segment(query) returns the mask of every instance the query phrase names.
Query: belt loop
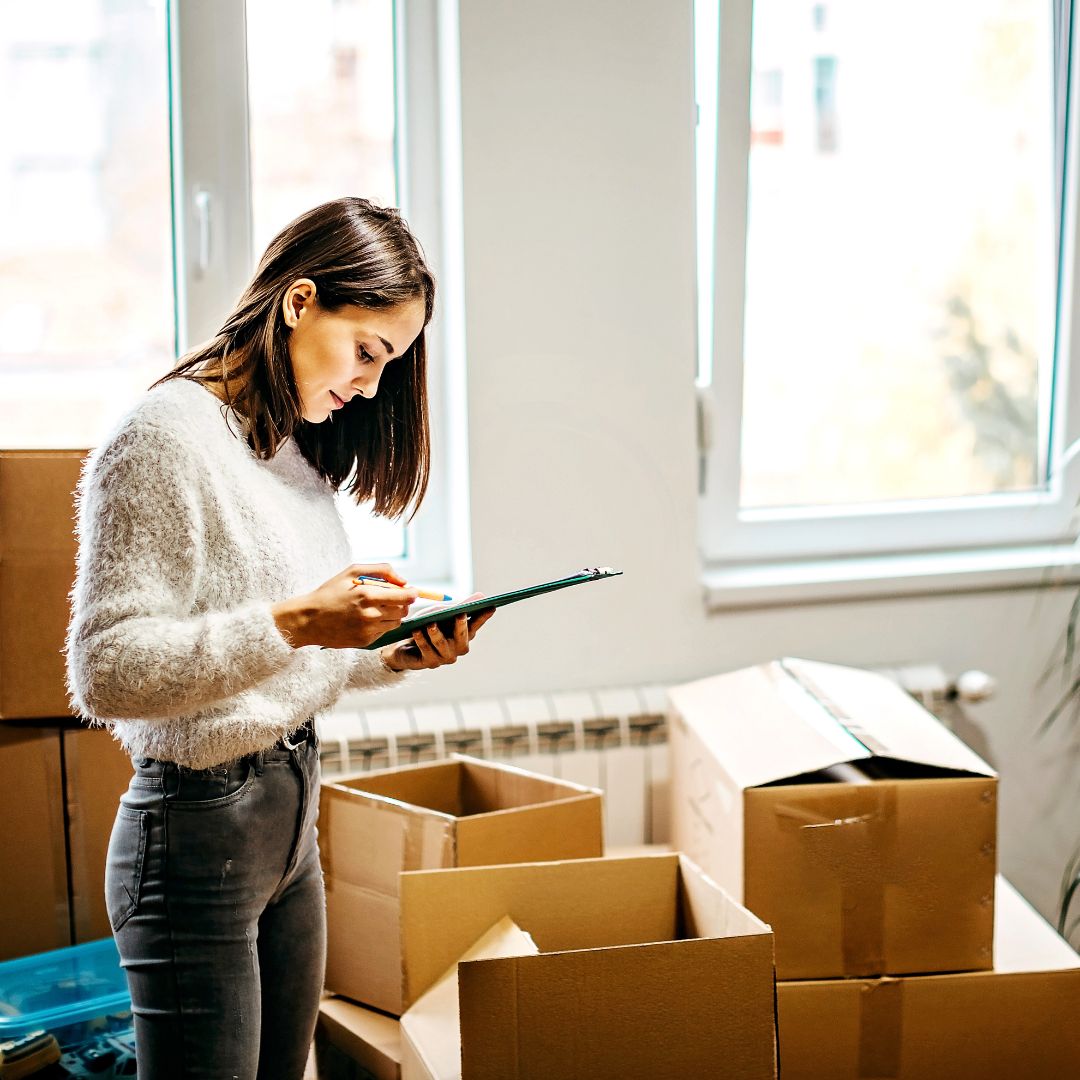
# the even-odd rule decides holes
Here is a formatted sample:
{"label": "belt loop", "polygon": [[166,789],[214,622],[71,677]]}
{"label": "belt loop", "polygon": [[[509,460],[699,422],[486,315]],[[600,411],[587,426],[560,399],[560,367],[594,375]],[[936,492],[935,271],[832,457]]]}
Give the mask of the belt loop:
{"label": "belt loop", "polygon": [[314,719],[310,716],[304,723],[290,734],[283,737],[281,741],[284,747],[291,752],[304,747],[308,743],[314,741],[316,737]]}
{"label": "belt loop", "polygon": [[256,776],[262,777],[264,768],[264,751],[260,750],[252,754]]}

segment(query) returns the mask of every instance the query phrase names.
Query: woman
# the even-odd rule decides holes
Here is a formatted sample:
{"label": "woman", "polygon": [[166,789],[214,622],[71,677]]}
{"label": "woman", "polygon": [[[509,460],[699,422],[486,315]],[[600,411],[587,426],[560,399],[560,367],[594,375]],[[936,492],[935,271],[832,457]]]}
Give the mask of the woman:
{"label": "woman", "polygon": [[[79,556],[67,646],[69,688],[79,713],[110,729],[133,758],[135,774],[118,810],[105,867],[107,909],[131,990],[139,1073],[154,1080],[176,1077],[301,1078],[314,1030],[325,960],[324,894],[316,837],[320,761],[312,717],[348,689],[398,685],[408,671],[454,663],[490,613],[456,621],[452,636],[435,626],[375,653],[362,649],[400,623],[417,594],[386,565],[353,565],[333,494],[342,487],[382,515],[400,517],[421,503],[429,472],[425,328],[432,317],[435,283],[416,242],[398,213],[352,197],[325,204],[296,219],[270,244],[250,284],[215,339],[188,355],[143,398],[88,460],[79,492]],[[356,583],[359,575],[382,577],[388,584]]]}

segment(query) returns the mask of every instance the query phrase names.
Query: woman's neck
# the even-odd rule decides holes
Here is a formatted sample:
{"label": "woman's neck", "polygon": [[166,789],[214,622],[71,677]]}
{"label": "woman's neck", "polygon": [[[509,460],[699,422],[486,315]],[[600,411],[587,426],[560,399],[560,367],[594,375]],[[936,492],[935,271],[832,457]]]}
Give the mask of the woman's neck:
{"label": "woman's neck", "polygon": [[242,365],[231,364],[231,370],[223,372],[220,360],[210,360],[189,373],[224,403],[232,404],[240,397],[245,382],[237,372]]}

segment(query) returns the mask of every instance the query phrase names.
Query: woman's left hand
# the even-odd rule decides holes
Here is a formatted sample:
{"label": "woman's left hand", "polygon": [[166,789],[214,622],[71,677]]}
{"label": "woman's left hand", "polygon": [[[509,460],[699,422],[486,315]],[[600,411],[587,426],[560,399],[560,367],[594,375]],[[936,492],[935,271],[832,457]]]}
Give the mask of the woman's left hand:
{"label": "woman's left hand", "polygon": [[[398,671],[430,669],[457,662],[458,657],[468,653],[472,638],[494,613],[494,608],[471,615],[458,615],[454,621],[454,630],[452,634],[444,634],[437,623],[433,623],[415,632],[410,640],[387,646],[380,650],[383,661],[391,670]],[[470,600],[482,598],[483,594],[476,594],[466,599]]]}

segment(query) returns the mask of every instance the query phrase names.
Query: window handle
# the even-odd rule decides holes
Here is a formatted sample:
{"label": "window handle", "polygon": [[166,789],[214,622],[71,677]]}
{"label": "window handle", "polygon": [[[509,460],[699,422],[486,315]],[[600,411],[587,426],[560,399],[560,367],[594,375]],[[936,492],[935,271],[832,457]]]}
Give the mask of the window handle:
{"label": "window handle", "polygon": [[197,232],[196,272],[201,277],[206,275],[209,269],[211,253],[211,194],[207,189],[199,187],[194,190],[194,204]]}
{"label": "window handle", "polygon": [[707,490],[707,466],[710,453],[714,445],[714,411],[712,389],[707,386],[696,386],[696,429],[699,459],[699,470],[698,483],[700,495],[705,495]]}

